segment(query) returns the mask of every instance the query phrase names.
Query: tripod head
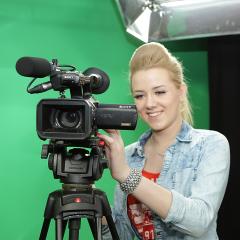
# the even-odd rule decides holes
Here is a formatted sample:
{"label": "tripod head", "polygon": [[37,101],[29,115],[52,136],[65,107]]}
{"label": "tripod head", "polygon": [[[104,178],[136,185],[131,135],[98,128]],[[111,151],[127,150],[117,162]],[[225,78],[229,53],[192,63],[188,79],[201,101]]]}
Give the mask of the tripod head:
{"label": "tripod head", "polygon": [[[42,147],[41,158],[46,159],[48,158],[48,167],[53,173],[54,179],[60,179],[61,182],[65,184],[73,184],[86,186],[94,184],[95,181],[101,178],[104,169],[107,168],[107,161],[104,157],[103,147],[102,149],[101,143],[97,137],[93,137],[83,142],[77,142],[73,143],[62,141],[55,141],[51,140],[48,144],[44,144]],[[70,145],[78,146],[82,147],[67,149]],[[85,148],[90,148],[90,151],[89,151]]]}

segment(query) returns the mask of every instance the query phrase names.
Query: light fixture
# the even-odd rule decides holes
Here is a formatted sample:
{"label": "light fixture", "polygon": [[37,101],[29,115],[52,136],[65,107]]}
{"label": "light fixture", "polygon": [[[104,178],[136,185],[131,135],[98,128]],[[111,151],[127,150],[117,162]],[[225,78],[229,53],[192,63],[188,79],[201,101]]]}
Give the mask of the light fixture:
{"label": "light fixture", "polygon": [[119,9],[123,19],[124,24],[128,33],[145,42],[156,41],[165,41],[181,39],[185,39],[214,36],[238,34],[240,33],[240,0],[116,0]]}

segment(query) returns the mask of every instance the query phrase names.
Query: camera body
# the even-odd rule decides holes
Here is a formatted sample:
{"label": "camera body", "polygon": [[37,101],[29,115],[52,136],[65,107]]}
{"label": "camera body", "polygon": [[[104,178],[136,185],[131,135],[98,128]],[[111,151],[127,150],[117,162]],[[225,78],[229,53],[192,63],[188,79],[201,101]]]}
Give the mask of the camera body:
{"label": "camera body", "polygon": [[132,130],[136,128],[137,114],[135,105],[113,104],[100,104],[92,99],[63,99],[44,99],[39,102],[37,106],[37,130],[38,136],[42,139],[67,140],[80,141],[87,139],[99,129],[117,129]]}
{"label": "camera body", "polygon": [[[63,141],[68,143],[87,142],[92,136],[96,137],[98,129],[120,129],[131,130],[135,129],[137,122],[137,113],[135,105],[117,104],[100,104],[93,98],[92,94],[99,94],[105,92],[109,86],[110,81],[108,75],[103,71],[97,68],[89,68],[82,72],[78,72],[74,66],[68,65],[59,65],[57,59],[53,59],[52,62],[41,58],[29,57],[21,57],[16,64],[16,70],[21,75],[34,78],[28,86],[27,91],[31,94],[44,92],[50,90],[59,91],[60,95],[59,99],[42,99],[37,106],[37,132],[39,137],[44,140]],[[50,81],[39,84],[31,88],[30,87],[37,78],[42,78],[50,75]],[[68,89],[70,90],[71,98],[67,99],[63,93]]]}

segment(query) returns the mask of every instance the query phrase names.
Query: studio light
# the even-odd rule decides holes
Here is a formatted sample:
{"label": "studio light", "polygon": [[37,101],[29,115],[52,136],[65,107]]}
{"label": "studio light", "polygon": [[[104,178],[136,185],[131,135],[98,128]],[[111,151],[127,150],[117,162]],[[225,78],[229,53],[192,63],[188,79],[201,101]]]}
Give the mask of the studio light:
{"label": "studio light", "polygon": [[239,34],[240,32],[240,0],[116,0],[119,9],[127,32],[137,38],[144,42],[157,41],[165,41],[181,39],[189,39],[194,38],[215,36]]}

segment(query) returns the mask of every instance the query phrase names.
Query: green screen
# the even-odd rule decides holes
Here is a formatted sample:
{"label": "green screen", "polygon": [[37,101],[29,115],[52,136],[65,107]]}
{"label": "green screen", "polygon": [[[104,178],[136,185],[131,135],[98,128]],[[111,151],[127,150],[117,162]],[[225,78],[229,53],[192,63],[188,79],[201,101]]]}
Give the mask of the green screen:
{"label": "green screen", "polygon": [[[61,188],[59,180],[53,178],[52,172],[48,168],[48,161],[40,159],[42,144],[48,143],[39,139],[36,133],[36,105],[43,98],[58,98],[58,92],[50,91],[40,94],[29,95],[26,91],[27,86],[31,79],[18,75],[15,69],[16,62],[20,57],[29,56],[44,58],[50,60],[57,58],[60,64],[70,64],[75,66],[80,72],[89,67],[97,67],[105,71],[109,76],[111,81],[109,89],[105,93],[94,96],[102,103],[133,103],[128,84],[128,61],[134,49],[143,44],[126,33],[115,2],[110,0],[75,0],[69,1],[27,0],[13,1],[1,1],[0,14],[0,72],[1,76],[0,117],[1,136],[0,179],[1,184],[0,211],[0,239],[29,240],[38,239],[43,219],[43,215],[46,202],[49,193]],[[203,40],[188,41],[167,43],[166,45],[184,64],[186,78],[190,85],[189,89],[194,111],[195,127],[208,128],[208,95],[207,54]],[[113,203],[113,190],[116,183],[110,178],[109,170],[105,170],[101,179],[96,182],[96,186],[106,192],[110,203]],[[136,131],[121,131],[126,144],[133,142],[147,127],[139,120]],[[88,223],[84,219],[80,232],[81,239],[93,239]],[[54,239],[54,224],[52,220],[47,239]],[[47,77],[43,79],[38,79],[36,83],[50,81]]]}

